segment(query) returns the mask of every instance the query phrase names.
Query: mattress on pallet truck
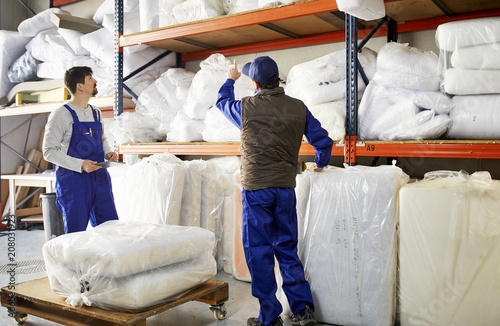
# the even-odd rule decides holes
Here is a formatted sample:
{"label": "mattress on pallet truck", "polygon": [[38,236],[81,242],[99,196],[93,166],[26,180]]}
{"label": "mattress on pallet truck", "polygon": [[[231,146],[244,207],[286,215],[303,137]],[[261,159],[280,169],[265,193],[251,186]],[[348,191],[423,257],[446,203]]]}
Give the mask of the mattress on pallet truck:
{"label": "mattress on pallet truck", "polygon": [[460,325],[491,326],[500,324],[500,311],[496,300],[500,295],[500,280],[499,276],[500,252],[500,181],[492,180],[488,172],[477,172],[469,176],[466,172],[436,171],[426,174],[422,181],[404,186],[400,193],[400,257],[399,284],[400,320],[402,326],[424,325],[429,326]]}
{"label": "mattress on pallet truck", "polygon": [[[308,171],[299,176],[296,188],[299,238],[298,252],[305,269],[306,278],[310,284],[315,306],[315,316],[318,321],[331,324],[346,325],[392,326],[395,320],[396,306],[396,251],[397,201],[399,188],[408,181],[408,176],[395,166],[364,167],[364,166],[341,168],[327,167],[323,172],[315,173]],[[283,306],[288,305],[282,291],[279,295]]]}

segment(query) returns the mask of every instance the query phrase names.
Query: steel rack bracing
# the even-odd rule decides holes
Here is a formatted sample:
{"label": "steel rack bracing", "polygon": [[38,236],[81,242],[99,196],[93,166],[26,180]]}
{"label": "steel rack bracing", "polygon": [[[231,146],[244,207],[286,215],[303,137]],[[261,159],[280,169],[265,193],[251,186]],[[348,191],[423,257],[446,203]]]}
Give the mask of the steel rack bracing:
{"label": "steel rack bracing", "polygon": [[[500,158],[500,141],[478,141],[474,140],[452,141],[397,141],[393,142],[365,141],[358,139],[357,124],[357,93],[354,89],[357,82],[355,71],[358,67],[357,52],[366,42],[356,43],[359,38],[387,35],[388,41],[395,41],[398,33],[402,33],[433,29],[443,23],[459,20],[500,16],[500,3],[495,0],[385,0],[387,16],[381,21],[362,21],[339,12],[335,0],[305,0],[278,7],[267,8],[191,23],[166,27],[144,32],[127,35],[122,34],[123,29],[117,29],[116,38],[116,53],[117,67],[119,71],[115,71],[115,87],[119,88],[123,84],[122,67],[119,61],[123,47],[141,44],[147,44],[182,54],[182,62],[203,59],[214,53],[220,53],[226,56],[344,41],[346,42],[347,78],[346,138],[334,146],[331,156],[343,156],[347,164],[356,164],[358,157],[368,156],[375,157],[428,157],[451,158],[485,158],[496,159]],[[239,155],[239,143],[193,143],[122,144],[119,149],[120,154],[153,154],[167,151],[180,155]],[[115,25],[123,23],[123,10],[120,6],[121,0],[115,0],[117,11],[114,18],[119,20]],[[300,155],[314,155],[313,149],[307,144],[303,144]],[[122,112],[118,97],[115,106],[115,117]],[[117,94],[123,90],[116,90]]]}

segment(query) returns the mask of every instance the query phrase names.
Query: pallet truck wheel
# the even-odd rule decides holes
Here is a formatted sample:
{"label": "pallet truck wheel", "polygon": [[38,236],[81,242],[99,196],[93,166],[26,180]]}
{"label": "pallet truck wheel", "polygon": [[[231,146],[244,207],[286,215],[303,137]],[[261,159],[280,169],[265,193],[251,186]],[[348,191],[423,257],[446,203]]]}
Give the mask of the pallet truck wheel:
{"label": "pallet truck wheel", "polygon": [[23,323],[27,320],[28,316],[27,314],[22,312],[16,311],[14,315],[14,318],[17,323]]}
{"label": "pallet truck wheel", "polygon": [[218,305],[212,305],[210,306],[210,310],[214,313],[214,317],[218,320],[222,320],[226,318],[227,312],[225,305],[226,304],[222,304]]}

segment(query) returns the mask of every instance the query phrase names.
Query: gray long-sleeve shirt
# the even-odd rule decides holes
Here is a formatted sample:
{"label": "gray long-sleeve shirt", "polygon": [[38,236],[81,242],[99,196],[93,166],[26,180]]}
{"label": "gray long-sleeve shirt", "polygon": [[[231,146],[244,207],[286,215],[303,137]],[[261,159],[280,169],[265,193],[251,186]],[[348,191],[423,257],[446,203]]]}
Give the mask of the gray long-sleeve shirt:
{"label": "gray long-sleeve shirt", "polygon": [[[63,105],[50,114],[45,128],[45,132],[43,144],[43,155],[46,161],[76,172],[82,172],[83,159],[75,158],[67,155],[73,129],[73,119],[71,113]],[[83,108],[78,107],[68,102],[67,104],[75,111],[78,118],[81,122],[85,122],[94,121],[94,118],[91,107]],[[108,142],[103,127],[102,139],[104,154],[106,154],[113,151]],[[98,108],[94,106],[92,107],[99,111],[102,125],[102,114]]]}

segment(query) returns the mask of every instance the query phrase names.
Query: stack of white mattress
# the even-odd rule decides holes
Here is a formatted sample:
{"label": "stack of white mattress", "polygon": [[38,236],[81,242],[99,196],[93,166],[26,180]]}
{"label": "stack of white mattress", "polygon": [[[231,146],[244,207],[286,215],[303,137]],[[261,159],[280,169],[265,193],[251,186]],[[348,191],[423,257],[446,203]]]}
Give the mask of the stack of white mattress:
{"label": "stack of white mattress", "polygon": [[9,69],[12,63],[19,57],[25,53],[25,46],[28,42],[29,38],[21,35],[20,33],[12,31],[5,31],[1,30],[0,33],[0,98],[6,96],[15,84],[10,81],[8,77]]}
{"label": "stack of white mattress", "polygon": [[[324,323],[343,325],[379,325],[392,326],[395,320],[396,306],[396,250],[397,200],[400,187],[408,181],[408,176],[395,166],[366,167],[365,166],[338,168],[329,167],[320,173],[304,172],[298,179],[296,192],[299,229],[299,255],[304,265],[306,277],[310,284],[315,305],[315,315],[317,320]],[[286,305],[286,300],[282,299],[282,304]]]}
{"label": "stack of white mattress", "polygon": [[436,31],[436,41],[440,49],[440,53],[443,63],[443,76],[442,89],[449,94],[455,95],[453,99],[454,107],[450,114],[453,124],[449,131],[447,137],[451,139],[500,139],[500,131],[497,127],[500,122],[500,117],[497,113],[500,93],[500,17],[491,17],[446,23],[439,26]]}
{"label": "stack of white mattress", "polygon": [[164,225],[157,225],[140,222],[108,221],[88,231],[67,234],[53,239],[44,245],[43,252],[51,288],[54,292],[67,298],[66,302],[74,306],[86,305],[115,310],[136,311],[167,302],[213,277],[216,273],[216,264],[211,252],[214,247],[215,240],[212,232],[200,228]]}
{"label": "stack of white mattress", "polygon": [[365,20],[373,20],[383,18],[385,15],[385,8],[383,0],[336,0],[339,11],[343,11],[351,15],[359,18]]}
{"label": "stack of white mattress", "polygon": [[446,95],[439,92],[438,56],[430,51],[426,52],[408,45],[391,42],[382,47],[377,58],[377,69],[372,81],[366,89],[359,107],[359,130],[361,139],[368,140],[409,140],[436,139],[442,136],[447,131],[451,124],[451,120],[448,115],[452,106],[451,99]]}
{"label": "stack of white mattress", "polygon": [[470,176],[463,172],[438,171],[427,174],[422,181],[407,185],[400,190],[400,221],[399,282],[400,318],[402,326],[425,325],[430,326],[463,325],[491,326],[500,324],[500,311],[496,300],[500,295],[499,267],[500,263],[500,182],[492,179],[488,172],[477,172]]}

